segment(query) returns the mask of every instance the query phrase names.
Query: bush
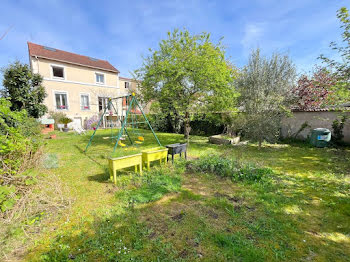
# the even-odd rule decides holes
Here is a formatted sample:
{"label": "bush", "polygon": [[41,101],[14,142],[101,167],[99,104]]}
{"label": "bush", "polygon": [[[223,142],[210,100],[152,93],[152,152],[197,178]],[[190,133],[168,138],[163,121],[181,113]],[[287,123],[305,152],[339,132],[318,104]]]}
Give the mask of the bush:
{"label": "bush", "polygon": [[209,172],[222,177],[228,177],[235,181],[263,182],[267,182],[273,173],[272,169],[260,167],[253,163],[242,163],[236,160],[232,159],[228,159],[224,157],[216,155],[209,155],[196,160],[187,162],[187,168],[194,171],[199,172]]}
{"label": "bush", "polygon": [[57,131],[58,127],[57,124],[60,123],[60,122],[62,118],[66,118],[68,116],[63,112],[58,112],[50,111],[49,114],[49,118],[54,119],[55,123],[54,122],[54,127]]}
{"label": "bush", "polygon": [[[206,135],[208,136],[217,134],[221,134],[224,130],[224,126],[219,120],[210,119],[203,114],[194,115],[194,119],[190,121],[191,131],[191,135]],[[181,120],[175,121],[175,117],[170,115],[158,114],[148,114],[147,117],[151,124],[153,129],[156,131],[164,132],[177,133],[184,133],[184,122]]]}
{"label": "bush", "polygon": [[155,131],[165,132],[176,133],[180,132],[180,129],[176,131],[173,126],[173,123],[172,118],[170,115],[160,114],[147,114],[147,117],[152,127]]}
{"label": "bush", "polygon": [[8,210],[12,207],[19,196],[25,189],[28,183],[28,178],[23,171],[34,164],[38,150],[42,144],[42,138],[40,134],[40,124],[35,119],[28,116],[26,110],[18,111],[10,111],[11,103],[7,100],[0,97],[0,208],[3,212]]}
{"label": "bush", "polygon": [[192,129],[191,130],[191,134],[194,135],[205,135],[209,136],[218,134],[222,134],[224,131],[224,125],[223,125],[219,122],[213,120],[209,120],[204,118],[205,119],[198,119],[192,120],[190,124]]}
{"label": "bush", "polygon": [[87,130],[91,130],[97,126],[99,119],[97,115],[95,115],[91,117],[85,121],[85,126]]}
{"label": "bush", "polygon": [[332,139],[333,143],[337,145],[341,145],[343,143],[344,133],[343,135],[343,130],[345,123],[347,119],[347,116],[343,115],[341,119],[335,119],[332,124],[333,133],[332,135]]}

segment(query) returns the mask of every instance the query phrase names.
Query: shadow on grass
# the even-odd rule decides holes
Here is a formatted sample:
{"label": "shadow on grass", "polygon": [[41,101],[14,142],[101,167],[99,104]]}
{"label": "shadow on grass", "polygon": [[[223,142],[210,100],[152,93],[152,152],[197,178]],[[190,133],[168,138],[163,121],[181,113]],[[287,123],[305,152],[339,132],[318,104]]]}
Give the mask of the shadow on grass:
{"label": "shadow on grass", "polygon": [[[199,137],[197,142],[192,142],[189,149],[200,153],[212,150],[219,154],[224,150],[226,155],[253,162],[260,162],[283,174],[275,174],[271,185],[236,183],[235,186],[241,188],[240,192],[231,189],[222,194],[204,196],[185,191],[178,193],[168,193],[161,184],[140,194],[135,190],[125,198],[116,198],[116,207],[108,215],[97,217],[92,221],[73,226],[78,230],[57,232],[57,236],[37,260],[50,261],[66,261],[70,259],[77,261],[189,261],[200,259],[211,261],[299,261],[303,260],[336,261],[346,261],[350,255],[350,214],[349,183],[341,177],[349,171],[349,151],[344,153],[327,149],[318,149],[300,145],[272,145],[259,149],[253,145],[238,147],[210,145],[204,139]],[[91,155],[86,156],[95,164],[102,165],[106,160],[102,154],[111,149],[106,140],[101,139],[102,146],[90,147]],[[181,141],[181,136],[172,134],[158,134],[163,144]],[[206,186],[202,191],[209,192],[221,182],[214,175],[202,185]],[[130,205],[130,196],[134,199],[144,199],[158,200],[159,195],[164,196],[161,200],[149,203]],[[105,172],[91,176],[88,180],[106,183],[108,176]],[[235,199],[242,199],[242,203],[237,204]],[[223,185],[220,190],[224,191],[227,185]],[[199,179],[203,178],[197,173]]]}
{"label": "shadow on grass", "polygon": [[97,174],[92,176],[88,176],[88,180],[90,181],[94,181],[102,183],[110,183],[111,181],[110,182],[110,177],[108,169],[105,169],[107,170],[103,173]]}
{"label": "shadow on grass", "polygon": [[[348,243],[333,236],[344,235],[349,228],[343,221],[344,228],[340,229],[333,223],[335,218],[331,216],[319,217],[319,213],[311,217],[305,212],[287,214],[284,208],[290,204],[299,205],[309,198],[314,196],[296,192],[293,196],[276,191],[279,187],[283,189],[283,185],[269,186],[239,183],[238,185],[244,188],[243,195],[231,195],[235,192],[229,191],[228,195],[215,193],[207,196],[197,195],[187,190],[181,190],[177,194],[165,188],[169,181],[164,180],[151,188],[148,183],[127,193],[123,192],[117,192],[118,206],[108,217],[96,217],[92,223],[84,224],[83,230],[79,232],[61,232],[52,242],[49,248],[39,259],[46,261],[64,261],[71,259],[78,261],[94,260],[107,261],[191,261],[202,258],[208,261],[233,261],[237,260],[252,261],[346,260],[349,254]],[[300,208],[305,210],[309,204],[308,211],[319,207],[314,203],[309,203]],[[349,198],[338,197],[333,201],[345,201],[349,202]],[[208,184],[208,190],[217,182],[213,175],[212,184]],[[140,205],[130,204],[130,198],[137,200]],[[149,200],[156,201],[145,205]],[[308,222],[315,219],[315,224]],[[314,186],[320,186],[322,182]],[[288,189],[298,190],[292,187]],[[315,181],[306,181],[310,183]]]}

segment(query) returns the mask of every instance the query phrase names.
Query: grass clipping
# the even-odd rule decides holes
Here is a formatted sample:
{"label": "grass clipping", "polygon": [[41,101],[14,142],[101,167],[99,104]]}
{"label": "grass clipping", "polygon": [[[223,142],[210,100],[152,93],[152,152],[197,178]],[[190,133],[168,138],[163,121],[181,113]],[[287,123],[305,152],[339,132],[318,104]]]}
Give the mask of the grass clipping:
{"label": "grass clipping", "polygon": [[51,174],[38,177],[36,184],[28,188],[25,194],[17,201],[15,206],[2,217],[0,219],[0,259],[11,260],[11,256],[15,255],[16,257],[20,256],[24,251],[24,243],[35,238],[42,228],[42,222],[45,220],[52,219],[64,209],[68,208],[74,200],[68,197],[67,189],[56,176]]}

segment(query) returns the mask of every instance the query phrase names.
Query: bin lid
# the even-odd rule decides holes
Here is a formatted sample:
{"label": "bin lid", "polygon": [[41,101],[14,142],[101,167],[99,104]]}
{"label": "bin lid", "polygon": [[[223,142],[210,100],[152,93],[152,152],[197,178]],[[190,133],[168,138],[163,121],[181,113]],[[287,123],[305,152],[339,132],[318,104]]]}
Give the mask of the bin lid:
{"label": "bin lid", "polygon": [[315,132],[319,132],[330,133],[331,131],[329,129],[325,128],[317,128],[312,130]]}
{"label": "bin lid", "polygon": [[44,119],[40,119],[41,124],[46,125],[50,124],[54,124],[55,120],[54,122],[54,119],[42,118]]}

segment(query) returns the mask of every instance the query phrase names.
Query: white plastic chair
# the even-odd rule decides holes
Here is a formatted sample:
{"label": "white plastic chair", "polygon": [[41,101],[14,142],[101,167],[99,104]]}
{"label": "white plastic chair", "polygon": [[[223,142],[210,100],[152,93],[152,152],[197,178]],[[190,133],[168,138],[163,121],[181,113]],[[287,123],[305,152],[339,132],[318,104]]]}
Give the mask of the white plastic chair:
{"label": "white plastic chair", "polygon": [[74,126],[73,124],[73,129],[77,134],[81,135],[82,134],[86,134],[86,129],[85,131],[82,127],[75,124]]}

